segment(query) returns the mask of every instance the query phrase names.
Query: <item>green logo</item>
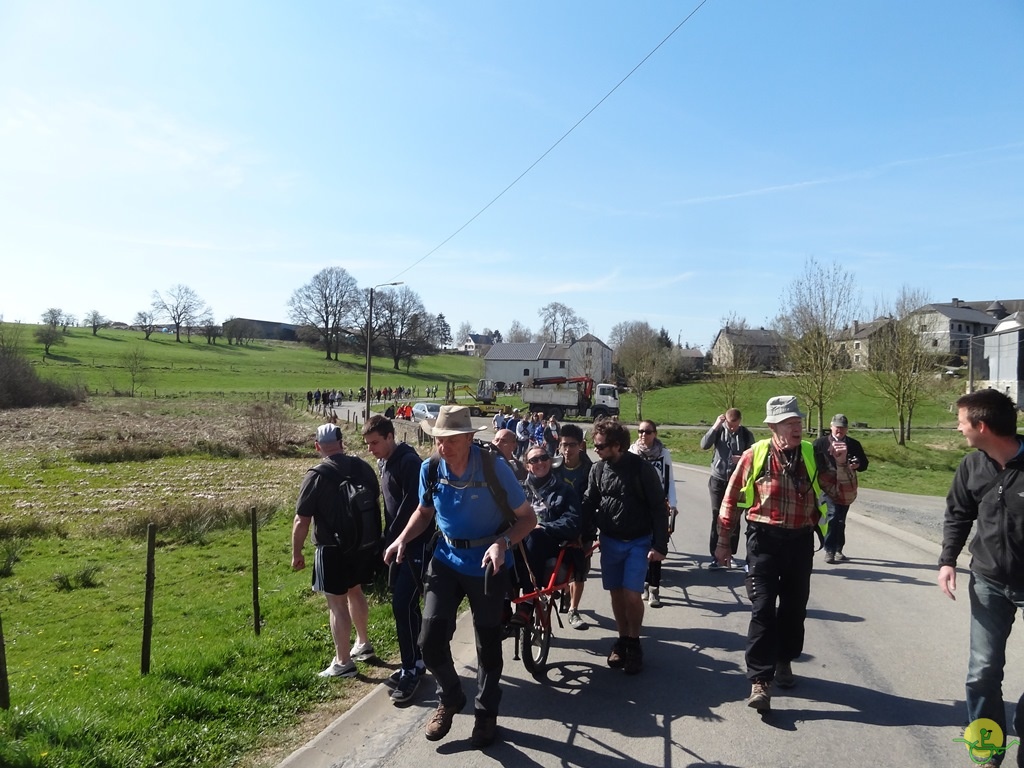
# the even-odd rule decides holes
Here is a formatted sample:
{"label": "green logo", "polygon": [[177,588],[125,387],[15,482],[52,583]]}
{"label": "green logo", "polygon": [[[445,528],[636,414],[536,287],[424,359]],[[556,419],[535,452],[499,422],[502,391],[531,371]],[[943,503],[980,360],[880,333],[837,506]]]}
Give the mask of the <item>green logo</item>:
{"label": "green logo", "polygon": [[1018,739],[1005,746],[1001,746],[1004,740],[1003,732],[999,725],[990,719],[981,718],[971,722],[965,730],[962,738],[953,739],[954,742],[960,742],[966,744],[971,760],[978,764],[984,764],[996,756],[1006,752],[1009,747],[1020,744]]}

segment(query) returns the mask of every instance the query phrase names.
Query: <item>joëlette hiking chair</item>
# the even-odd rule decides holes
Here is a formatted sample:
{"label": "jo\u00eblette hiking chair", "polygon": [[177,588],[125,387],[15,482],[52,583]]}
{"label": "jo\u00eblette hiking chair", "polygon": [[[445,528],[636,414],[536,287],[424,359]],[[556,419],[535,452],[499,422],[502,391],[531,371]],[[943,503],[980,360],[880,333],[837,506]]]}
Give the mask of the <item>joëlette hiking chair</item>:
{"label": "jo\u00eblette hiking chair", "polygon": [[[525,624],[518,624],[511,621],[506,622],[506,637],[511,636],[515,638],[514,660],[522,658],[525,668],[535,677],[545,672],[552,635],[552,609],[557,604],[558,608],[554,613],[560,628],[565,628],[560,615],[567,612],[569,604],[569,586],[575,579],[575,570],[572,558],[566,555],[573,550],[584,551],[584,557],[590,557],[600,546],[595,542],[586,551],[578,544],[566,544],[559,548],[558,556],[547,560],[541,586],[533,571],[529,571],[534,590],[512,599],[514,617],[516,605],[529,600],[533,601],[532,621]],[[489,591],[490,563],[485,571],[485,592]]]}

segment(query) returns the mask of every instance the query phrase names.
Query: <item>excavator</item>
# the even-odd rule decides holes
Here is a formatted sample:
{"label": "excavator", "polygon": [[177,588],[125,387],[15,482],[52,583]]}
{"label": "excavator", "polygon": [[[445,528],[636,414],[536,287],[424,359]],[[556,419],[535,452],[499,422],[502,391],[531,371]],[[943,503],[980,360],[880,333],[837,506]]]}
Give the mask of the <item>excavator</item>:
{"label": "excavator", "polygon": [[446,386],[445,404],[454,405],[467,403],[460,403],[457,399],[457,392],[465,392],[475,401],[467,405],[472,416],[492,415],[497,412],[507,410],[507,406],[501,406],[496,403],[496,394],[493,381],[486,379],[479,379],[476,391],[467,385],[456,385],[449,381]]}

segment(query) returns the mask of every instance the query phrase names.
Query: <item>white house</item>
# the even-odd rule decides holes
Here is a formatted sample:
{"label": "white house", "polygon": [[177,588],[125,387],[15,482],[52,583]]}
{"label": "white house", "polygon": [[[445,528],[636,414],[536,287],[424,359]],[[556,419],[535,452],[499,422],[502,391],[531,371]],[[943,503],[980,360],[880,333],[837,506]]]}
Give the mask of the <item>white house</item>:
{"label": "white house", "polygon": [[587,376],[598,382],[610,380],[612,372],[612,350],[600,340],[589,333],[572,344],[563,344],[550,342],[508,343],[494,344],[485,356],[485,378],[510,384],[521,383],[527,386],[532,379],[560,376],[570,378]]}

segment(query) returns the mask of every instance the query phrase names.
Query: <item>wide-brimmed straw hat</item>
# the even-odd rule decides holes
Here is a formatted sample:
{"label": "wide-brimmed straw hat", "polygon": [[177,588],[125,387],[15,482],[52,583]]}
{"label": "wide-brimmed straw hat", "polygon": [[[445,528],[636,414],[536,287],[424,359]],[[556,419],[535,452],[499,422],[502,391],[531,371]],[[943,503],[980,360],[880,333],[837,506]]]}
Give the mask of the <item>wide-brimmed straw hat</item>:
{"label": "wide-brimmed straw hat", "polygon": [[434,420],[424,420],[422,429],[429,435],[433,437],[442,437],[474,433],[484,430],[486,426],[474,427],[471,420],[469,408],[465,406],[449,405],[444,405],[440,407],[438,419]]}
{"label": "wide-brimmed straw hat", "polygon": [[804,418],[805,414],[800,411],[798,406],[797,397],[787,395],[785,396],[777,396],[768,400],[766,404],[766,417],[763,423],[770,424],[775,424],[790,418],[797,417]]}

